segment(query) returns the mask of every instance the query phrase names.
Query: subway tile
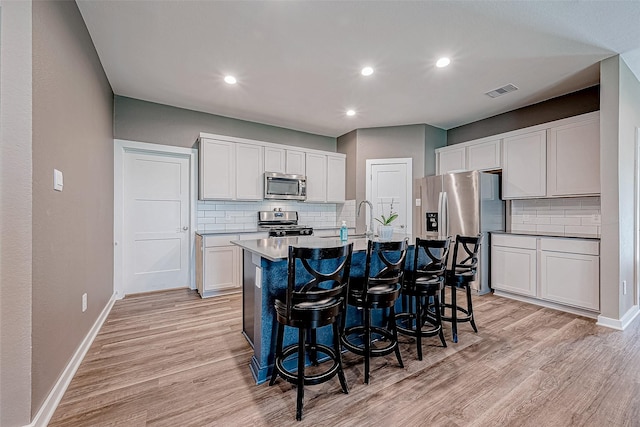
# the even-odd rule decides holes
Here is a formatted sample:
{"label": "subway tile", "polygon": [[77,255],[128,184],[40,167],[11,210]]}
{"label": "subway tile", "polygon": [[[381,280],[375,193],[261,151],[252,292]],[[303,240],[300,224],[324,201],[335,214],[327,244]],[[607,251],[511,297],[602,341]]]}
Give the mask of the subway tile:
{"label": "subway tile", "polygon": [[211,224],[216,223],[216,218],[208,218],[204,217],[206,218],[199,218],[198,221],[199,224]]}
{"label": "subway tile", "polygon": [[550,224],[550,217],[533,217],[531,221],[528,222],[531,223],[538,225],[539,224]]}
{"label": "subway tile", "polygon": [[565,226],[565,232],[568,233],[577,233],[594,235],[594,236],[599,234],[597,226],[585,226],[579,225],[581,226]]}
{"label": "subway tile", "polygon": [[565,231],[565,227],[562,225],[542,224],[536,226],[536,232],[543,233],[558,233],[563,234]]}
{"label": "subway tile", "polygon": [[223,224],[207,224],[205,228],[207,232],[220,231],[224,231],[225,229],[225,228]]}
{"label": "subway tile", "polygon": [[524,220],[523,215],[513,215],[512,213],[511,218],[512,225],[513,224],[523,224],[524,222]]}
{"label": "subway tile", "polygon": [[215,223],[220,224],[227,224],[234,223],[234,221],[232,218],[222,217],[217,217],[219,218],[215,218]]}
{"label": "subway tile", "polygon": [[600,210],[590,209],[580,209],[578,210],[566,210],[565,213],[566,216],[588,216],[596,214],[600,214]]}
{"label": "subway tile", "polygon": [[536,232],[536,226],[533,224],[512,224],[511,229],[514,232]]}
{"label": "subway tile", "polygon": [[[601,219],[600,215],[593,215],[591,216],[587,216],[581,217],[581,225],[590,226],[599,226],[601,223]],[[596,218],[593,217],[596,216]]]}
{"label": "subway tile", "polygon": [[225,212],[221,211],[205,211],[205,215],[204,216],[208,218],[217,217],[221,217],[225,216]]}
{"label": "subway tile", "polygon": [[536,214],[538,215],[536,216],[544,216],[557,217],[564,216],[564,211],[547,209],[542,209],[544,210],[537,210]]}
{"label": "subway tile", "polygon": [[550,220],[550,224],[553,225],[581,225],[581,219],[577,217],[551,217]]}

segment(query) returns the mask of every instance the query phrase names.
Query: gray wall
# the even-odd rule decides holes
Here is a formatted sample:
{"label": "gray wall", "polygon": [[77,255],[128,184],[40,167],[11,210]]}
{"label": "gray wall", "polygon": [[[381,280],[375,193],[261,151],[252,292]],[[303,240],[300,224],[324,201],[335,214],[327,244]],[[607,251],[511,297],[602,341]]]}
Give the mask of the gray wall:
{"label": "gray wall", "polygon": [[116,95],[115,99],[114,130],[114,138],[119,139],[185,147],[192,147],[201,132],[251,139],[275,143],[336,152],[336,138],[323,136],[272,126],[169,106]]}
{"label": "gray wall", "polygon": [[447,145],[451,145],[540,124],[598,110],[600,109],[599,86],[595,86],[528,106],[451,129],[447,130]]}
{"label": "gray wall", "polygon": [[[32,414],[36,413],[58,378],[108,302],[113,292],[113,94],[75,1],[45,2],[33,2],[33,260],[32,399]],[[52,180],[54,167],[64,172],[64,192],[54,192]],[[86,292],[88,296],[88,311],[81,313],[81,295]]]}
{"label": "gray wall", "polygon": [[346,200],[356,200],[356,188],[357,166],[357,130],[353,131],[341,136],[337,140],[337,151],[346,155],[346,192],[345,194]]}
{"label": "gray wall", "polygon": [[436,175],[436,160],[435,149],[443,147],[447,145],[447,131],[429,125],[425,125],[425,139],[424,144],[425,148],[424,171],[424,176]]}
{"label": "gray wall", "polygon": [[[634,188],[636,147],[636,128],[640,127],[640,83],[620,57],[616,56],[601,62],[601,183],[601,316],[611,319],[621,319],[635,303],[633,290],[635,269],[634,240],[636,234],[634,222],[636,196]],[[622,280],[627,280],[627,295],[622,294]]]}
{"label": "gray wall", "polygon": [[31,228],[32,202],[31,176],[32,172],[32,113],[31,96],[32,74],[32,2],[0,1],[0,41],[2,45],[0,52],[0,122],[1,126],[0,139],[0,362],[0,425],[10,427],[30,424],[31,402],[31,324],[32,232]]}
{"label": "gray wall", "polygon": [[[338,138],[338,151],[349,155],[348,161],[347,199],[354,199],[358,202],[366,199],[366,159],[395,158],[412,158],[412,173],[414,178],[423,177],[426,170],[435,170],[435,158],[426,154],[425,146],[433,147],[444,145],[444,139],[445,131],[424,124],[414,125],[361,129],[349,133]],[[364,232],[366,227],[364,213],[356,219],[356,226],[357,232]],[[428,158],[433,163],[425,167],[425,162]]]}

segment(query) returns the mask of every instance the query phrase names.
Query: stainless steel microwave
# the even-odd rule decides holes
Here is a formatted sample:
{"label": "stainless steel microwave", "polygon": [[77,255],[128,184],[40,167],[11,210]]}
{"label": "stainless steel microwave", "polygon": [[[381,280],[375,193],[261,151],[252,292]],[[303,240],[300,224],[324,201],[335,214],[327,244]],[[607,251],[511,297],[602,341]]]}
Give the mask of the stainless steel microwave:
{"label": "stainless steel microwave", "polygon": [[303,175],[299,175],[285,174],[273,172],[265,172],[264,177],[264,199],[289,200],[306,200],[306,177]]}

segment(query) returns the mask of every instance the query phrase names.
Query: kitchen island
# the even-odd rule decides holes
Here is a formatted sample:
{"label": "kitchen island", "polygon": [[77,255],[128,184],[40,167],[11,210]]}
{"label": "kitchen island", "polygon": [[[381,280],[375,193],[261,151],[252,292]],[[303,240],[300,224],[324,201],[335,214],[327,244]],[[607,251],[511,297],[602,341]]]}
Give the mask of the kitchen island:
{"label": "kitchen island", "polygon": [[[318,248],[339,246],[350,243],[354,243],[350,277],[364,277],[368,239],[362,236],[353,236],[343,243],[338,237],[304,237],[300,236],[236,241],[232,242],[243,249],[243,332],[254,349],[250,367],[255,380],[259,384],[266,380],[272,369],[276,335],[277,323],[275,319],[274,300],[283,293],[287,286],[287,267],[288,247],[293,246]],[[318,342],[330,345],[332,337],[331,326],[318,329]],[[291,328],[285,328],[284,347],[297,342],[297,332]],[[359,313],[350,306],[347,315],[347,326],[358,320]],[[392,240],[402,240],[408,237],[410,244],[416,240],[413,235],[395,234]],[[412,248],[407,256],[407,269],[412,263]]]}

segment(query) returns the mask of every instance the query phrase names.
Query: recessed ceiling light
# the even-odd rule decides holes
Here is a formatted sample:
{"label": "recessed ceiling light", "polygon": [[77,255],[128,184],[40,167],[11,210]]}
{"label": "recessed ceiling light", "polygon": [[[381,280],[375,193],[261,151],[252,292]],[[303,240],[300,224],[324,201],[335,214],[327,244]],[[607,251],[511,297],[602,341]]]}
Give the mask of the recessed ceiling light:
{"label": "recessed ceiling light", "polygon": [[368,76],[372,75],[374,71],[372,67],[366,66],[368,67],[364,67],[361,71],[361,74],[364,76]]}
{"label": "recessed ceiling light", "polygon": [[232,85],[237,83],[237,81],[235,77],[230,75],[228,75],[224,77],[224,81],[228,84]]}
{"label": "recessed ceiling light", "polygon": [[347,116],[353,116],[357,113],[355,111],[350,109],[351,110],[347,110],[346,113]]}
{"label": "recessed ceiling light", "polygon": [[436,66],[440,68],[442,68],[448,66],[450,63],[451,62],[449,58],[445,57],[443,57],[437,60],[439,61],[436,62]]}

